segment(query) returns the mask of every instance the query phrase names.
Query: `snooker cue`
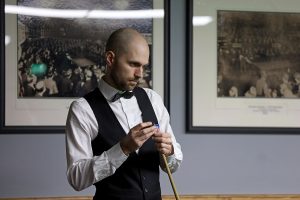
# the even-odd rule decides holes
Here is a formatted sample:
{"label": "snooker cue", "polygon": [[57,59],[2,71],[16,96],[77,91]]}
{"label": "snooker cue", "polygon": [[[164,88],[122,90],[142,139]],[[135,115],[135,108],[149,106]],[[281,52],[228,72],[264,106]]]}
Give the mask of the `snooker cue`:
{"label": "snooker cue", "polygon": [[168,176],[173,190],[176,200],[180,200],[179,196],[176,189],[174,181],[172,177],[171,172],[167,163],[167,160],[165,155],[163,153],[162,155],[165,166],[166,167]]}
{"label": "snooker cue", "polygon": [[[170,169],[167,162],[166,156],[163,154],[161,154],[166,168],[169,179],[174,193],[176,200],[180,200],[179,196],[176,189],[174,181],[172,177]],[[154,124],[154,126],[156,126],[159,130],[159,126],[160,127],[158,123]]]}

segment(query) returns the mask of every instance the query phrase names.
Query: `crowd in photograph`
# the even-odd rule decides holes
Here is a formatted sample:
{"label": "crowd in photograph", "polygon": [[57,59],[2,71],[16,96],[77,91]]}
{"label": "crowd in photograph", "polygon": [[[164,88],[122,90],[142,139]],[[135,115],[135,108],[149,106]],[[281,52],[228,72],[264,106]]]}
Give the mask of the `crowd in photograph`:
{"label": "crowd in photograph", "polygon": [[[31,39],[27,38],[21,45],[21,55],[18,61],[18,97],[80,97],[97,87],[100,79],[105,73],[104,48],[104,46],[88,40],[81,40],[61,38],[41,38]],[[150,71],[146,69],[145,73],[148,73],[143,83],[140,84],[145,87],[151,87],[151,80],[148,80]],[[81,58],[84,61],[80,63]]]}
{"label": "crowd in photograph", "polygon": [[[18,77],[19,89],[18,93],[19,97],[36,97],[40,96],[57,97],[74,97],[83,96],[83,95],[97,86],[97,81],[100,79],[104,72],[103,62],[100,60],[102,51],[97,45],[86,41],[70,39],[42,38],[37,39],[26,39],[21,46],[21,55],[18,61]],[[89,65],[83,66],[77,65],[73,60],[73,58],[78,56],[87,58],[92,61]]]}
{"label": "crowd in photograph", "polygon": [[300,72],[295,72],[294,74],[282,73],[281,80],[277,81],[279,85],[275,84],[270,86],[267,71],[261,71],[260,76],[244,84],[240,81],[227,80],[223,78],[223,75],[219,74],[218,79],[217,86],[218,84],[217,93],[217,97],[255,97],[276,98],[280,97],[287,98],[300,98]]}
{"label": "crowd in photograph", "polygon": [[243,23],[238,20],[231,20],[227,27],[224,23],[219,31],[218,46],[218,77],[217,82],[218,88],[217,97],[258,97],[275,98],[279,97],[288,98],[300,98],[300,61],[299,54],[300,50],[299,41],[300,36],[296,28],[290,27],[282,30],[276,21],[272,21],[267,24],[255,24],[255,20],[252,24]]}

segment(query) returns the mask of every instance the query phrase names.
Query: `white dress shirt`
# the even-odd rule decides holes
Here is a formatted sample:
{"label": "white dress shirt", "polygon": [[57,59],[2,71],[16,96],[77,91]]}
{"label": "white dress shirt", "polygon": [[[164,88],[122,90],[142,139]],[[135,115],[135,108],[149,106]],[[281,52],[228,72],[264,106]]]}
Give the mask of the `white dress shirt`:
{"label": "white dress shirt", "polygon": [[[103,179],[115,173],[116,169],[128,158],[123,152],[120,146],[120,143],[118,143],[108,150],[97,156],[93,156],[93,153],[91,143],[97,136],[98,132],[98,123],[90,106],[84,98],[80,98],[72,102],[69,111],[66,126],[66,145],[67,167],[67,177],[70,184],[77,191],[82,190]],[[107,100],[109,105],[113,111],[125,132],[128,133],[133,127],[142,122],[141,111],[138,106],[137,100],[135,96],[129,99],[121,98],[113,102],[108,101],[119,91],[108,85],[102,78],[99,85],[99,89]],[[183,157],[180,144],[176,142],[176,140],[170,125],[169,114],[163,103],[162,99],[157,93],[150,89],[144,88],[153,106],[161,131],[171,134],[172,142],[174,149],[174,154],[167,158],[168,164],[172,172],[176,171],[180,165]],[[161,164],[161,168],[166,171],[162,166]]]}

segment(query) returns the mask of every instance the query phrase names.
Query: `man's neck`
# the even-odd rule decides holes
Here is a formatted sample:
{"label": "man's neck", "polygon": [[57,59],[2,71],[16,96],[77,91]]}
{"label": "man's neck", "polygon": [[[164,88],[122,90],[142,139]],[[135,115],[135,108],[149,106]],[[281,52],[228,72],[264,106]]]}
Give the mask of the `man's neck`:
{"label": "man's neck", "polygon": [[123,90],[120,90],[120,89],[116,87],[111,78],[106,75],[105,75],[102,77],[105,82],[109,85],[117,90],[121,91]]}

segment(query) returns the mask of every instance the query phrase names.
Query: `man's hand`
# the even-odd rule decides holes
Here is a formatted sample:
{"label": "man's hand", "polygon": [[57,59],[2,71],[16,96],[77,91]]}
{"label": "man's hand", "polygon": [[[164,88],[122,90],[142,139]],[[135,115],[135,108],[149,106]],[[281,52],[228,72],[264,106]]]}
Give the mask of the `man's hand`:
{"label": "man's hand", "polygon": [[153,136],[154,137],[152,137],[155,142],[157,150],[162,154],[167,155],[165,156],[169,156],[173,154],[174,154],[174,149],[172,144],[171,135],[168,133],[160,132],[158,128],[157,130]]}
{"label": "man's hand", "polygon": [[157,130],[155,126],[154,127],[152,122],[144,122],[142,123],[141,123],[132,128],[126,136],[120,141],[120,145],[124,153],[124,154],[128,155],[141,147],[156,131]]}

